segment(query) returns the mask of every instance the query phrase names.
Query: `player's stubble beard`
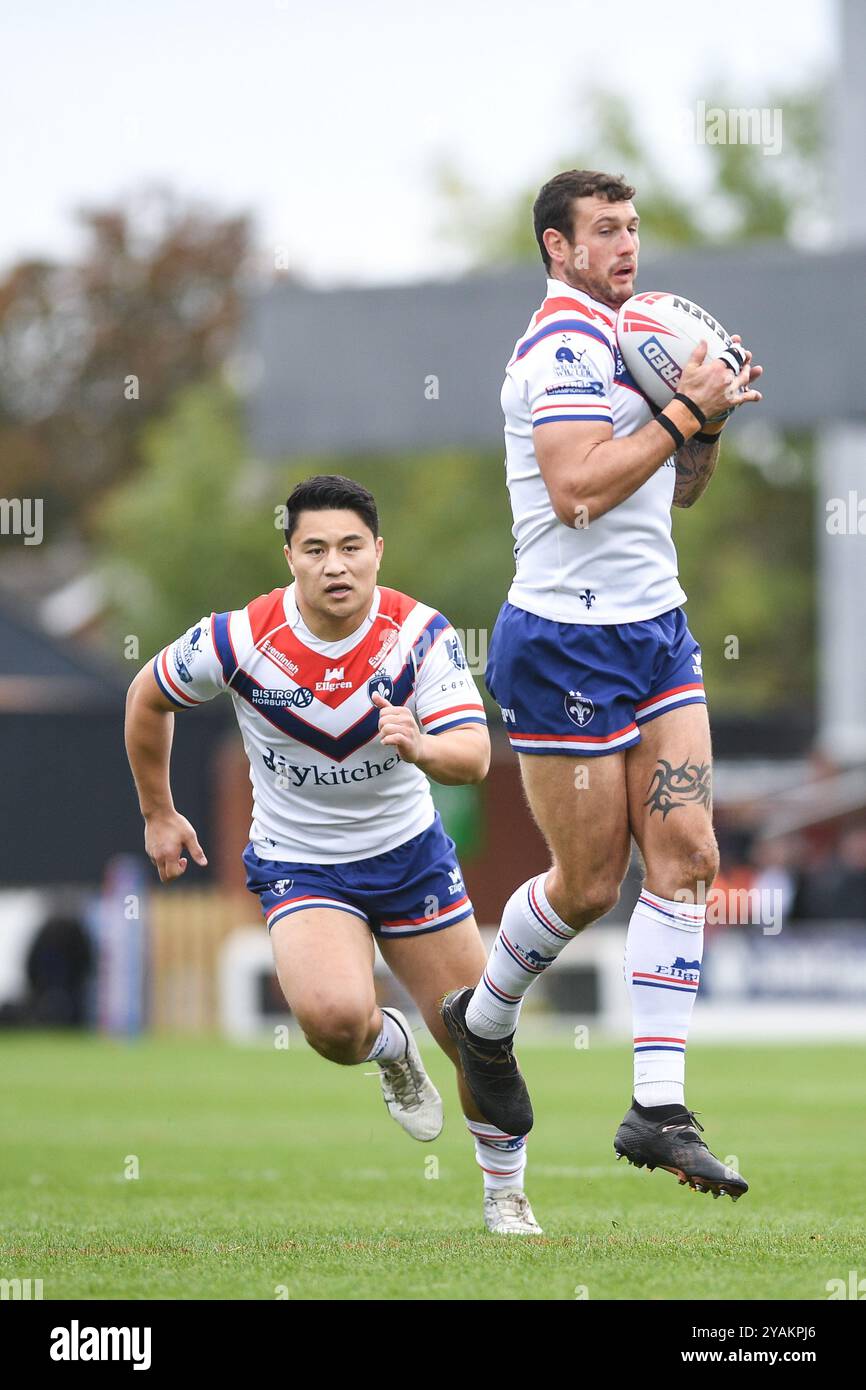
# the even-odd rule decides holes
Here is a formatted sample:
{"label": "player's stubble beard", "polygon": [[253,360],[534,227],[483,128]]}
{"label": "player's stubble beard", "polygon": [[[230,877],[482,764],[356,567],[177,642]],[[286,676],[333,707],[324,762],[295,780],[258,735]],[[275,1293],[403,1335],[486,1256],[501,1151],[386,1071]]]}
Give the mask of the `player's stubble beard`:
{"label": "player's stubble beard", "polygon": [[[602,277],[593,272],[591,268],[577,268],[586,250],[585,245],[579,244],[573,248],[573,262],[568,268],[567,283],[615,311],[633,294],[637,273],[637,263],[631,279],[621,284],[611,281],[609,277]],[[609,274],[615,267],[615,263],[610,267]]]}

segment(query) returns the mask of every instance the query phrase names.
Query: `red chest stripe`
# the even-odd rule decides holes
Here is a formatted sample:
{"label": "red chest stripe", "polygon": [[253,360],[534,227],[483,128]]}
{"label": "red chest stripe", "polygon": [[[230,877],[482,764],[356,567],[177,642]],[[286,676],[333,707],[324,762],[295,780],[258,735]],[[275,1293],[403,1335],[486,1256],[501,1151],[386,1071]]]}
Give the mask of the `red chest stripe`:
{"label": "red chest stripe", "polygon": [[247,610],[253,638],[259,653],[257,660],[259,671],[251,669],[252,658],[247,658],[245,665],[250,674],[266,685],[264,661],[269,663],[298,685],[308,686],[322,703],[336,709],[368,681],[397,640],[401,626],[416,605],[416,601],[398,591],[380,587],[380,606],[370,630],[350,651],[340,656],[315,651],[304,643],[286,621],[283,588],[252,601]]}

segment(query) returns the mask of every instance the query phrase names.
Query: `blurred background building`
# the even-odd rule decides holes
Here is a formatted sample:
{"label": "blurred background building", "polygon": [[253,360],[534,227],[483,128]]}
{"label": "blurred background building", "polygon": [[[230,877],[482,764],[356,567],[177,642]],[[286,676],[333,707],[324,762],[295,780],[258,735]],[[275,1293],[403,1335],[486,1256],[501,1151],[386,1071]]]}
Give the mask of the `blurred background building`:
{"label": "blurred background building", "polygon": [[[866,656],[861,614],[866,582],[866,403],[861,384],[866,312],[866,194],[856,176],[866,133],[866,8],[852,0],[811,0],[795,34],[782,29],[783,5],[766,5],[767,63],[712,61],[697,19],[694,63],[681,62],[660,120],[644,111],[636,55],[622,51],[622,79],[606,87],[565,44],[552,79],[515,71],[504,93],[491,71],[473,77],[492,103],[483,120],[434,91],[398,112],[369,93],[358,126],[277,121],[282,94],[268,50],[291,52],[300,91],[293,5],[279,3],[244,28],[245,56],[271,75],[244,146],[225,135],[225,157],[186,183],[147,72],[148,35],[126,96],[114,93],[120,143],[113,195],[84,181],[75,200],[75,243],[34,226],[23,152],[6,180],[22,231],[5,230],[0,302],[0,1023],[228,1031],[244,1037],[280,1013],[256,901],[244,893],[240,855],[251,819],[247,765],[227,700],[177,720],[172,775],[177,803],[197,828],[211,865],[162,890],[143,854],[143,832],[122,742],[123,693],[140,664],[204,613],[237,606],[287,580],[276,513],[296,481],[312,472],[346,472],[378,496],[386,547],[381,579],[441,609],[461,631],[481,692],[487,640],[512,576],[511,520],[504,480],[499,392],[504,365],[545,285],[529,213],[538,186],[562,167],[612,168],[637,184],[643,243],[640,288],[675,288],[710,306],[766,366],[764,405],[726,430],[722,461],[703,501],[673,518],[691,626],[702,642],[716,753],[715,800],[723,867],[710,901],[705,981],[695,1032],[739,1028],[779,1037],[809,1031],[866,1031]],[[512,888],[546,862],[495,707],[488,699],[495,760],[482,787],[433,789],[459,849],[480,923],[493,927]],[[620,973],[623,933],[641,877],[635,862],[618,908],[573,947],[530,1002],[540,1023],[628,1020]],[[185,72],[168,64],[169,107],[190,139]],[[229,7],[210,11],[216,64],[237,37]],[[54,123],[27,135],[37,152],[56,135],[67,77],[56,74]],[[259,205],[242,174],[262,158],[261,187],[290,190]],[[544,110],[527,142],[514,127],[515,91],[527,111]],[[393,43],[407,40],[405,12],[387,3]],[[115,71],[107,46],[90,52],[94,73]],[[635,49],[655,31],[633,6]],[[559,8],[544,1],[533,22],[561,23]],[[482,36],[472,18],[458,66]],[[175,64],[193,41],[178,20]],[[160,62],[173,18],[159,15]],[[583,31],[582,52],[602,40]]]}

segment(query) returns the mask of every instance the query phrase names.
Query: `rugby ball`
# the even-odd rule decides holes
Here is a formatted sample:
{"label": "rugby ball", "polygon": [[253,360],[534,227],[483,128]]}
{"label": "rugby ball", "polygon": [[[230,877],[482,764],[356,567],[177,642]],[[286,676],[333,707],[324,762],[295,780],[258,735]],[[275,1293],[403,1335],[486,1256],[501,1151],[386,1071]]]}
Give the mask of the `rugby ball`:
{"label": "rugby ball", "polygon": [[708,345],[707,361],[720,358],[737,374],[745,362],[744,353],[714,316],[687,298],[670,292],[644,292],[632,296],[619,308],[616,327],[618,344],[625,366],[638,388],[661,410],[669,403],[677,391],[681,374],[698,343],[705,340]]}

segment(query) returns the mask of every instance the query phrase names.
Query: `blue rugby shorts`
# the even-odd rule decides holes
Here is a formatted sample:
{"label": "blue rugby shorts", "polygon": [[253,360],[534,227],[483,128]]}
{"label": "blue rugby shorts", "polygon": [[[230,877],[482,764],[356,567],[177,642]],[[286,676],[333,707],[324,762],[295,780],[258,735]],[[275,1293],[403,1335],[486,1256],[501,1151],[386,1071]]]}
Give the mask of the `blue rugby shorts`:
{"label": "blue rugby shorts", "polygon": [[465,888],[453,840],[447,835],[438,812],[430,826],[404,843],[382,854],[334,864],[309,864],[261,859],[250,842],[243,854],[248,889],[259,897],[269,932],[275,923],[297,912],[316,907],[344,909],[368,923],[374,935],[384,939],[413,936],[441,930],[471,915],[474,910]]}
{"label": "blue rugby shorts", "polygon": [[700,647],[690,632],[682,608],[673,609],[655,618],[631,623],[600,625],[554,622],[505,602],[500,611],[490,641],[485,677],[486,688],[499,706],[511,745],[518,753],[593,757],[620,751],[640,742],[640,726],[681,705],[706,702]]}

